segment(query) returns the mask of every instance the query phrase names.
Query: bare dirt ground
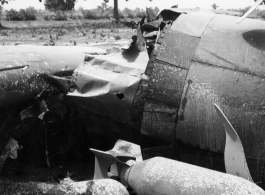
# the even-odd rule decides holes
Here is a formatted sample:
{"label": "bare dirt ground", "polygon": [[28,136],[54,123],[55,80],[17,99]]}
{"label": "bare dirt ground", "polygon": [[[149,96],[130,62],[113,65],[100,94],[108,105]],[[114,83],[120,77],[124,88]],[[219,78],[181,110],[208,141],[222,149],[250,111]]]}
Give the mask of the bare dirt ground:
{"label": "bare dirt ground", "polygon": [[[89,122],[77,124],[75,139],[80,140],[72,144],[67,143],[68,138],[65,138],[62,133],[71,127],[72,123],[68,124],[69,120],[61,122],[65,123],[64,128],[51,127],[51,132],[48,132],[51,139],[49,139],[50,155],[50,166],[48,169],[45,157],[45,150],[43,134],[43,130],[39,129],[39,122],[34,122],[30,129],[29,133],[25,134],[19,144],[24,145],[24,149],[18,152],[18,160],[7,159],[0,175],[0,181],[2,182],[6,180],[14,182],[30,182],[28,181],[51,183],[57,183],[62,179],[70,174],[73,181],[82,181],[92,179],[94,166],[94,155],[89,153],[89,147],[105,150],[112,148],[116,140],[116,138],[107,144],[104,138],[93,135],[87,135],[82,131]],[[37,45],[72,46],[89,46],[103,48],[121,47],[132,38],[130,37],[135,34],[135,31],[126,27],[116,24],[112,24],[109,20],[100,21],[76,20],[74,21],[65,21],[61,22],[51,21],[17,22],[2,21],[2,26],[0,26],[0,45]],[[0,194],[9,194],[0,185]],[[98,128],[95,124],[90,124],[90,128]],[[92,142],[86,148],[82,147],[90,141]]]}
{"label": "bare dirt ground", "polygon": [[23,21],[22,22],[4,21],[2,22],[3,28],[0,27],[0,45],[12,45],[25,44],[42,45],[49,44],[53,39],[55,46],[70,46],[74,45],[81,46],[95,46],[103,48],[108,48],[112,47],[116,45],[120,45],[129,40],[135,32],[131,29],[119,24],[113,24],[108,20],[95,20],[97,21],[89,20],[74,20],[70,21],[35,21],[31,22]]}

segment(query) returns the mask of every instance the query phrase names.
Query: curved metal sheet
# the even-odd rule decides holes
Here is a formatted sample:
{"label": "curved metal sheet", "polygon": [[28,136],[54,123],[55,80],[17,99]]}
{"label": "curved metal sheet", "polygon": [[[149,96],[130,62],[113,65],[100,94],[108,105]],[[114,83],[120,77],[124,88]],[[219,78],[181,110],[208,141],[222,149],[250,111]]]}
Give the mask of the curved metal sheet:
{"label": "curved metal sheet", "polygon": [[173,66],[185,69],[189,69],[190,64],[197,47],[200,41],[200,38],[192,36],[179,32],[172,30],[174,29],[168,28],[161,33],[160,37],[157,42],[162,44],[158,47],[157,55],[157,59],[161,61],[166,62],[172,65]]}
{"label": "curved metal sheet", "polygon": [[198,46],[197,51],[193,59],[195,61],[208,64],[222,67],[243,72],[262,77],[265,77],[265,57],[264,59],[265,51],[265,25],[264,21],[257,20],[247,19],[243,22],[239,24],[235,24],[238,18],[230,16],[222,15],[217,15],[209,24],[207,28],[203,34],[199,45]]}
{"label": "curved metal sheet", "polygon": [[201,14],[200,11],[198,15],[198,13],[186,14],[181,14],[173,23],[171,28],[174,32],[175,31],[188,35],[197,37],[201,37],[201,36],[205,30],[210,21],[217,15],[215,14]]}
{"label": "curved metal sheet", "polygon": [[265,159],[265,134],[264,130],[265,124],[265,94],[264,90],[265,86],[265,79],[239,72],[214,66],[210,66],[196,62],[193,62],[189,71],[186,82],[191,81],[190,87],[187,94],[187,102],[184,115],[184,120],[178,122],[177,129],[177,137],[184,141],[191,143],[194,146],[199,146],[202,148],[217,152],[223,152],[225,143],[225,135],[213,105],[218,104],[230,120],[231,123],[236,130],[241,139],[245,152],[247,158],[260,159]]}

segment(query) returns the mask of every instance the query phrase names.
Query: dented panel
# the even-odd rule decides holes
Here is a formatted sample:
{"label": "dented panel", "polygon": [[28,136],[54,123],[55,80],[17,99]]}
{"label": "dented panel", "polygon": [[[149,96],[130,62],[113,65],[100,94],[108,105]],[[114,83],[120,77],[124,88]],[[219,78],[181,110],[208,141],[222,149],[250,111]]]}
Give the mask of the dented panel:
{"label": "dented panel", "polygon": [[142,75],[146,67],[149,57],[146,50],[141,52],[129,49],[127,50],[118,51],[107,55],[86,55],[86,62],[79,66],[73,73],[73,80],[76,87],[75,92],[68,92],[68,97],[79,104],[83,107],[93,112],[105,115],[125,123],[131,124],[131,108],[134,98],[137,89]]}
{"label": "dented panel", "polygon": [[81,105],[85,108],[92,111],[102,115],[103,114],[114,118],[118,120],[123,121],[129,122],[130,116],[130,109],[136,89],[137,89],[140,79],[139,77],[132,76],[125,74],[117,73],[112,71],[106,70],[96,66],[92,66],[89,64],[83,64],[78,67],[74,72],[73,76],[74,82],[76,86],[76,90],[72,93],[68,93],[68,96],[74,101]]}

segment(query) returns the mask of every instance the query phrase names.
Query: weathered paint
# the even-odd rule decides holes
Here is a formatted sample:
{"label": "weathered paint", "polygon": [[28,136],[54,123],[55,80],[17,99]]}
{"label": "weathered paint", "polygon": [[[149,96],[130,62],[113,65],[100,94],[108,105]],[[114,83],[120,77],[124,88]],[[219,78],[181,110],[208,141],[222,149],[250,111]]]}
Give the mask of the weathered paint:
{"label": "weathered paint", "polygon": [[141,129],[141,133],[153,136],[159,139],[166,141],[173,142],[175,133],[175,128],[177,117],[177,113],[180,106],[181,99],[190,63],[200,39],[196,37],[173,31],[170,24],[167,24],[162,31],[158,39],[156,48],[152,53],[145,72],[146,76],[142,78],[134,103],[135,107],[139,109],[139,104],[143,108],[138,110],[143,112]]}
{"label": "weathered paint", "polygon": [[[264,96],[264,89],[265,83],[264,79],[244,73],[222,68],[215,66],[204,65],[197,62],[193,62],[189,71],[186,82],[191,81],[190,87],[187,94],[187,101],[184,116],[184,120],[178,122],[176,134],[178,138],[194,146],[198,146],[203,149],[218,152],[224,152],[225,140],[225,134],[223,130],[223,126],[218,117],[213,105],[216,104],[220,106],[235,129],[241,139],[245,152],[247,158],[260,159],[264,159],[265,155],[264,144],[265,137],[264,128],[265,124],[264,117],[264,109],[265,105]],[[258,173],[252,173],[253,177],[257,177],[254,175]]]}
{"label": "weathered paint", "polygon": [[[199,14],[198,15],[195,11],[195,14],[190,13],[188,14],[182,14],[178,17],[176,21],[174,21],[171,28],[173,31],[181,33],[187,36],[187,35],[200,38],[201,37],[210,21],[217,15],[213,13]],[[184,43],[187,40],[183,40]]]}
{"label": "weathered paint", "polygon": [[176,195],[174,194],[183,195],[205,195],[209,194],[220,195],[226,194],[241,195],[247,195],[252,194],[258,195],[265,194],[263,190],[253,183],[239,177],[211,170],[188,164],[180,162],[159,157],[156,157],[133,165],[132,167],[128,169],[125,175],[123,176],[131,188],[139,195]]}
{"label": "weathered paint", "polygon": [[169,25],[164,28],[162,35],[161,33],[160,38],[158,41],[160,44],[158,48],[157,55],[157,60],[159,60],[170,64],[179,68],[187,69],[188,70],[195,51],[196,51],[197,45],[199,44],[200,38],[179,32],[174,30],[173,27],[179,26],[174,24],[179,20],[175,20],[177,21],[173,23],[171,27]]}
{"label": "weathered paint", "polygon": [[141,133],[155,137],[161,140],[164,140],[169,142],[173,142],[174,136],[174,132],[176,116],[177,109],[174,107],[172,107],[162,104],[145,101],[144,109],[141,128]]}
{"label": "weathered paint", "polygon": [[258,20],[247,19],[243,22],[239,24],[235,25],[237,17],[225,16],[217,15],[209,24],[206,29],[202,36],[193,60],[196,61],[214,66],[218,66],[262,77],[265,78],[265,68],[264,70],[265,60],[264,56],[265,52],[265,25],[264,21]]}
{"label": "weathered paint", "polygon": [[187,74],[187,70],[182,69],[167,63],[157,60],[156,60],[154,64],[152,75],[150,76],[147,94],[145,97],[146,100],[154,102],[161,103],[166,105],[175,107],[179,107],[180,100],[185,81],[186,76]]}

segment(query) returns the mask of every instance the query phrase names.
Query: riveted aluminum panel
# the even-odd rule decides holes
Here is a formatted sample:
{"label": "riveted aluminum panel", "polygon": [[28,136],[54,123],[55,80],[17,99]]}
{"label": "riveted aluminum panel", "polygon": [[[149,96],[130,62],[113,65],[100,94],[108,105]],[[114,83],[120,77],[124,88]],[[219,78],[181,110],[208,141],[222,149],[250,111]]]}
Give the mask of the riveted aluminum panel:
{"label": "riveted aluminum panel", "polygon": [[141,129],[141,133],[145,134],[150,135],[164,141],[173,142],[174,136],[174,128],[176,117],[176,108],[174,107],[170,107],[163,104],[152,103],[146,101],[145,104],[144,108],[142,124]]}
{"label": "riveted aluminum panel", "polygon": [[188,71],[184,69],[179,68],[157,60],[154,64],[154,67],[152,76],[150,77],[147,94],[149,94],[144,98],[150,101],[162,103],[173,106],[178,107],[179,107],[179,103],[181,99],[182,92],[184,85],[186,76]]}
{"label": "riveted aluminum panel", "polygon": [[180,139],[190,143],[194,146],[200,146],[201,148],[208,149],[212,151],[223,152],[225,143],[225,134],[223,125],[222,125],[214,108],[214,103],[220,106],[240,137],[246,154],[246,158],[265,159],[265,134],[264,130],[265,124],[265,79],[240,72],[222,68],[215,66],[210,66],[196,62],[193,62],[187,77],[187,82],[192,80],[186,97],[187,101],[184,114],[184,120],[178,122],[177,129],[177,137]]}
{"label": "riveted aluminum panel", "polygon": [[176,21],[173,22],[171,29],[177,32],[179,32],[188,35],[197,37],[201,37],[201,36],[205,30],[210,21],[217,15],[213,13],[211,14],[202,14],[201,12],[197,13],[196,12],[194,13],[186,14],[182,14],[178,17]]}
{"label": "riveted aluminum panel", "polygon": [[194,57],[194,61],[210,64],[244,72],[254,75],[265,77],[265,57],[265,25],[264,21],[248,19],[244,20],[244,22],[236,25],[237,17],[228,16],[224,15],[217,15],[209,24],[207,28],[203,34],[199,45],[196,53]]}
{"label": "riveted aluminum panel", "polygon": [[185,69],[189,69],[191,59],[192,59],[200,40],[200,38],[192,36],[175,31],[172,29],[168,29],[166,30],[165,31],[165,35],[161,38],[159,38],[158,43],[162,43],[161,44],[158,49],[157,54],[157,59],[171,64],[175,66],[180,67]]}

